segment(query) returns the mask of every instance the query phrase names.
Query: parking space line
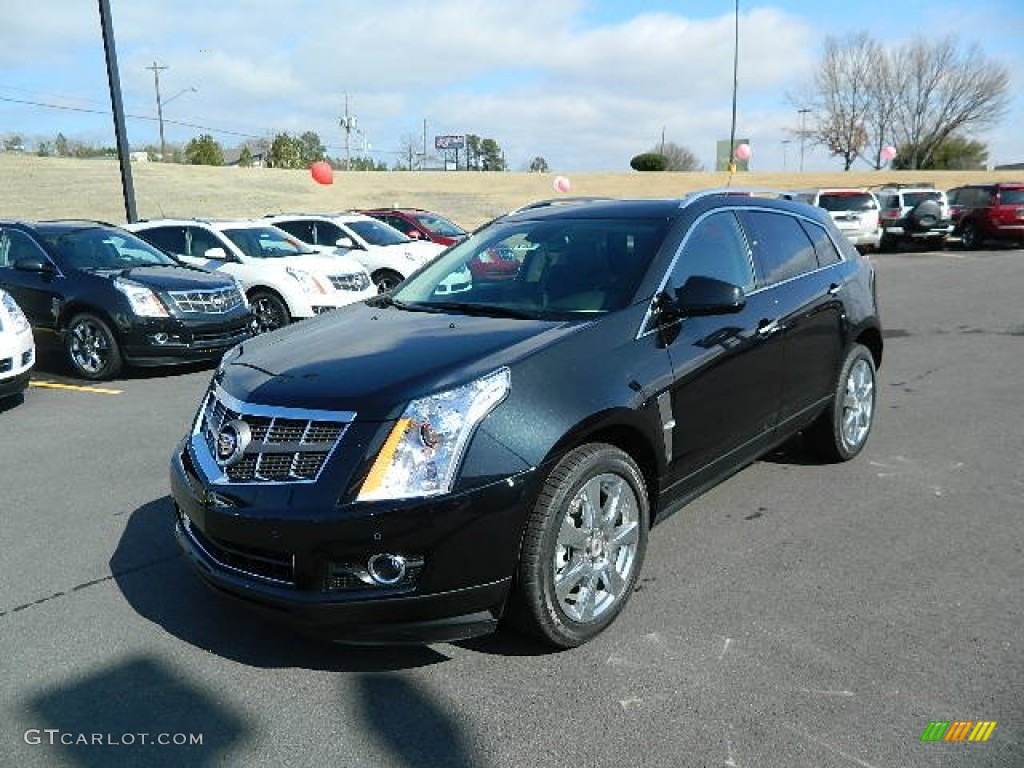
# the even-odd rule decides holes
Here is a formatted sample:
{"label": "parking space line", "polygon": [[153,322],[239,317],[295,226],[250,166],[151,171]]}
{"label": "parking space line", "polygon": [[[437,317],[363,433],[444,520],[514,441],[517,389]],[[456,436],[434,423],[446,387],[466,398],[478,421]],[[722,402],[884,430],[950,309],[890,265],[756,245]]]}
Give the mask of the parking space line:
{"label": "parking space line", "polygon": [[29,386],[34,387],[76,391],[99,394],[118,395],[123,393],[123,390],[83,385],[73,385],[47,381],[43,380],[31,380]]}

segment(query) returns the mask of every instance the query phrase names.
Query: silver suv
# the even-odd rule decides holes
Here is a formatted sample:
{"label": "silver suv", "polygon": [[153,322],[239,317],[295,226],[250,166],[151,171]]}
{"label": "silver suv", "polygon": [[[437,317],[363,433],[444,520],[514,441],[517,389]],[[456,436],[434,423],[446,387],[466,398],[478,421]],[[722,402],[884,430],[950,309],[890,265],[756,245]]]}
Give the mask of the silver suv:
{"label": "silver suv", "polygon": [[879,249],[882,233],[880,221],[880,203],[875,194],[866,188],[823,188],[817,189],[798,190],[796,194],[802,200],[826,210],[839,229],[860,252]]}
{"label": "silver suv", "polygon": [[905,185],[896,184],[873,188],[881,206],[882,235],[880,245],[881,250],[893,249],[902,243],[917,243],[924,242],[935,248],[944,248],[947,237],[953,229],[947,197],[944,191],[936,189],[931,184]]}

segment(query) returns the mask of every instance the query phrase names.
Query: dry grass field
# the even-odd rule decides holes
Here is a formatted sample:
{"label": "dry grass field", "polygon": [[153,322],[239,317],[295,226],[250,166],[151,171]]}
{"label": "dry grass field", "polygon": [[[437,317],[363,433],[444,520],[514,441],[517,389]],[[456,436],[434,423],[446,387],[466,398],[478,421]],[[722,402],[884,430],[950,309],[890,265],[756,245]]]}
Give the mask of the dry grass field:
{"label": "dry grass field", "polygon": [[[139,218],[166,216],[202,217],[253,216],[285,211],[323,212],[385,205],[416,206],[445,214],[466,228],[473,228],[503,212],[533,200],[556,197],[552,184],[555,174],[436,172],[335,172],[332,186],[317,185],[306,170],[222,168],[146,163],[131,167]],[[118,222],[126,220],[117,160],[84,160],[4,154],[0,154],[0,218],[87,218]],[[963,183],[986,180],[1016,180],[1024,176],[1022,172],[885,172],[743,173],[734,175],[731,185],[778,189],[792,189],[820,186],[862,186],[884,183],[929,181],[943,190]],[[729,184],[727,173],[584,173],[571,175],[571,194],[645,198],[676,197],[693,190]]]}

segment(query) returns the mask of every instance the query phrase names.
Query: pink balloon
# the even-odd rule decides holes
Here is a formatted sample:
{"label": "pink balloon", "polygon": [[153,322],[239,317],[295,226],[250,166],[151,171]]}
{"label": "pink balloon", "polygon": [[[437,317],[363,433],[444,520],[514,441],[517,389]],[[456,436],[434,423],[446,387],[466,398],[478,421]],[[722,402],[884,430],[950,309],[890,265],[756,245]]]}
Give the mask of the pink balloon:
{"label": "pink balloon", "polygon": [[888,162],[895,158],[897,154],[896,148],[890,145],[888,145],[881,148],[880,156],[883,162]]}
{"label": "pink balloon", "polygon": [[568,178],[561,176],[557,176],[553,182],[553,187],[556,192],[565,193],[571,189],[571,184]]}
{"label": "pink balloon", "polygon": [[742,143],[737,145],[734,152],[736,158],[741,161],[746,161],[750,159],[751,155],[751,149],[749,145],[750,144]]}
{"label": "pink balloon", "polygon": [[325,161],[317,161],[312,164],[310,168],[312,178],[318,183],[322,185],[329,185],[333,183],[333,170],[330,164]]}

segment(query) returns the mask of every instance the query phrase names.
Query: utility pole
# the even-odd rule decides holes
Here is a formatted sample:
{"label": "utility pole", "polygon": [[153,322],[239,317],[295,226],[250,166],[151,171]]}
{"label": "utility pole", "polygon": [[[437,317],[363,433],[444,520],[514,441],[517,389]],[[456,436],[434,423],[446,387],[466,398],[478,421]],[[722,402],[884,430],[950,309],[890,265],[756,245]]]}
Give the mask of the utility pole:
{"label": "utility pole", "polygon": [[160,91],[159,75],[160,71],[168,69],[168,66],[160,66],[154,61],[153,65],[145,68],[152,70],[154,74],[157,107],[159,128],[160,146],[160,159],[163,163],[165,159],[165,146],[164,125],[162,111],[162,105]]}
{"label": "utility pole", "polygon": [[340,121],[340,125],[345,134],[345,171],[350,170],[350,138],[352,131],[357,130],[357,118],[349,113],[349,105],[347,91],[344,95],[344,106],[345,112]]}
{"label": "utility pole", "polygon": [[783,170],[786,171],[787,169],[788,146],[792,141],[789,139],[783,139],[781,143],[783,148]]}
{"label": "utility pole", "polygon": [[813,110],[807,108],[802,108],[797,111],[801,116],[800,147],[800,172],[804,172],[804,156],[806,133],[806,115]]}
{"label": "utility pole", "polygon": [[421,166],[421,170],[426,170],[427,146],[427,121],[425,117],[423,120],[423,132],[422,134],[423,150]]}

